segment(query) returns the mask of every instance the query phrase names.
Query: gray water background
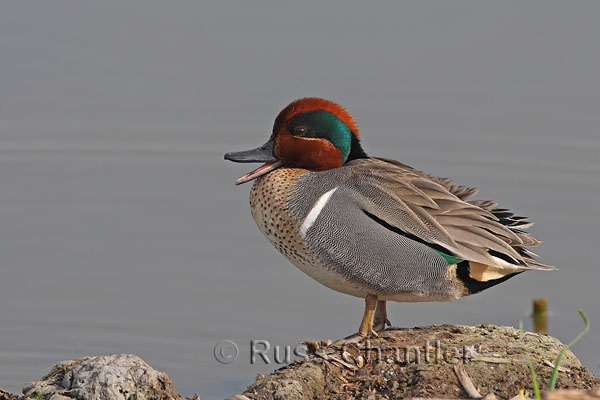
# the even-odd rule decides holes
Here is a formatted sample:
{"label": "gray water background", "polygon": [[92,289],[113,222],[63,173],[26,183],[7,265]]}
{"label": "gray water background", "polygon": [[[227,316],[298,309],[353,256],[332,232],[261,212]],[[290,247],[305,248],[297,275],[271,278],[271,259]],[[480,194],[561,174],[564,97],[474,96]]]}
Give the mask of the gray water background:
{"label": "gray water background", "polygon": [[[0,3],[0,386],[17,392],[27,382],[41,377],[56,362],[86,355],[123,352],[137,354],[157,369],[167,371],[182,394],[200,393],[202,399],[222,398],[240,391],[258,374],[278,367],[249,364],[249,340],[262,338],[282,347],[308,339],[340,338],[357,330],[363,301],[325,289],[293,267],[266,242],[253,223],[248,206],[249,185],[235,187],[232,182],[250,167],[223,161],[223,153],[261,145],[268,137],[274,117],[289,101],[302,96],[321,96],[338,101],[353,113],[361,129],[364,147],[369,154],[394,158],[425,171],[481,188],[480,198],[490,198],[537,221],[532,230],[544,243],[539,249],[543,261],[561,268],[554,273],[529,272],[480,294],[450,303],[390,304],[393,325],[409,327],[435,323],[486,324],[531,325],[527,317],[532,297],[548,296],[551,311],[550,333],[567,342],[583,328],[576,310],[582,306],[594,324],[591,331],[573,350],[595,374],[600,374],[599,248],[600,184],[600,3],[589,1],[415,2],[256,2],[56,1],[4,1]],[[242,356],[230,366],[217,363],[212,348],[221,339],[236,340]]]}

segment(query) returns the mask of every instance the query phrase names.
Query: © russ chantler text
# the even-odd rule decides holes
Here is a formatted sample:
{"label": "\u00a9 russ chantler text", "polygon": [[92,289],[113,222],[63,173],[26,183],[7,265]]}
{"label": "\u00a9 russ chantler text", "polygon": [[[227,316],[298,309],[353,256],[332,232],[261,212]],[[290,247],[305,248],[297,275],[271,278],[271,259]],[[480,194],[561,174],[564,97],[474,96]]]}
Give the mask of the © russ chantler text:
{"label": "\u00a9 russ chantler text", "polygon": [[277,365],[284,365],[313,354],[317,356],[335,361],[349,362],[360,365],[364,363],[379,362],[395,362],[403,364],[442,363],[457,364],[461,362],[465,363],[469,360],[478,356],[475,344],[464,344],[460,347],[454,346],[446,346],[438,340],[434,342],[427,341],[421,346],[413,345],[382,348],[378,346],[372,346],[369,339],[358,342],[351,342],[338,346],[334,345],[322,347],[318,350],[309,352],[306,344],[299,344],[292,346],[274,345],[267,340],[259,339],[254,339],[247,342],[247,346],[241,346],[231,340],[223,340],[217,343],[214,348],[214,357],[219,363],[230,364],[239,359],[241,355],[248,360],[250,364]]}

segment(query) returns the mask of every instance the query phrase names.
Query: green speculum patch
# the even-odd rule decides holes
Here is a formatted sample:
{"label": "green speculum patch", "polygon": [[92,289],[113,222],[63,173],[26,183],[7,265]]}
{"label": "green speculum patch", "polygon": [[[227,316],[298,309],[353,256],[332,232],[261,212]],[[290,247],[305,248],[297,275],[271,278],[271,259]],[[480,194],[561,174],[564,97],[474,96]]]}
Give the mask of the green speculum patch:
{"label": "green speculum patch", "polygon": [[433,249],[442,256],[448,263],[449,264],[455,264],[460,262],[464,260],[460,259],[459,259],[444,253],[436,249]]}

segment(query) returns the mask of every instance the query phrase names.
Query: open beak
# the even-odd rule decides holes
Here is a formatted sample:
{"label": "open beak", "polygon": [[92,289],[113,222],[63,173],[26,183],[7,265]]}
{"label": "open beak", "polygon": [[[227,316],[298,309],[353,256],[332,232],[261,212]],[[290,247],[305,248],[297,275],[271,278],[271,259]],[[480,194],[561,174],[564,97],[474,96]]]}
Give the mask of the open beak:
{"label": "open beak", "polygon": [[252,180],[258,177],[266,174],[280,167],[283,163],[282,161],[277,159],[273,154],[274,146],[274,140],[269,140],[267,143],[255,149],[237,152],[232,152],[225,154],[224,158],[231,161],[241,163],[260,162],[264,162],[265,164],[238,178],[235,183],[238,185]]}

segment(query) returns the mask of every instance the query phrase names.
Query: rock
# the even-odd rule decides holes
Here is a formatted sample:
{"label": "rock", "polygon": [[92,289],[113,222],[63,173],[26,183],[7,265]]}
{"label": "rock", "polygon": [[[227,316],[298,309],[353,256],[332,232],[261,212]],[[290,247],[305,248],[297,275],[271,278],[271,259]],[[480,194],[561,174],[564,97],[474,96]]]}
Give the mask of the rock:
{"label": "rock", "polygon": [[23,389],[23,397],[47,400],[69,400],[75,398],[79,400],[135,400],[168,399],[179,400],[183,399],[175,390],[169,377],[164,373],[155,370],[137,356],[126,354],[113,354],[60,362],[41,380]]}
{"label": "rock", "polygon": [[[358,341],[342,340],[315,350],[307,357],[265,376],[259,376],[255,382],[247,388],[243,395],[254,400],[289,399],[370,399],[418,397],[425,398],[469,398],[468,394],[456,375],[458,370],[465,374],[479,393],[484,396],[493,394],[500,398],[511,398],[523,391],[533,395],[532,382],[521,340],[521,332],[513,328],[488,325],[477,326],[436,325],[409,329],[388,329],[380,333],[380,337]],[[565,346],[553,337],[526,332],[523,339],[526,350],[533,363],[541,389],[547,384],[556,357]],[[567,351],[562,361],[557,383],[557,389],[588,389],[600,388],[600,381],[587,370],[571,352]]]}
{"label": "rock", "polygon": [[596,400],[600,399],[600,390],[596,391],[570,390],[555,390],[557,391],[548,392],[545,397],[545,400]]}
{"label": "rock", "polygon": [[270,398],[280,400],[280,399],[301,400],[307,398],[317,398],[318,395],[323,392],[325,379],[321,368],[311,363],[298,366],[297,375],[300,379],[292,375],[287,378],[275,379],[267,379],[268,376],[263,376],[257,377],[253,390],[259,393],[267,392],[270,393]]}
{"label": "rock", "polygon": [[[434,325],[409,329],[388,329],[380,333],[380,337],[368,339],[346,339],[313,347],[308,356],[268,375],[258,374],[256,380],[243,394],[232,396],[227,400],[386,399],[413,397],[428,398],[468,398],[467,388],[471,394],[485,399],[512,398],[521,393],[533,394],[532,382],[527,363],[527,356],[532,360],[541,389],[546,386],[558,353],[566,347],[553,337],[526,332],[521,343],[521,332],[513,328],[487,325],[477,326]],[[0,400],[23,400],[27,398],[39,400],[149,400],[153,399],[184,400],[175,390],[170,379],[165,373],[156,371],[135,355],[118,354],[84,358],[57,363],[43,379],[23,389],[23,394],[16,396],[0,389]],[[600,399],[600,381],[592,375],[571,352],[567,351],[560,366],[556,391],[544,393],[544,399]],[[190,400],[200,400],[197,394]]]}
{"label": "rock", "polygon": [[53,394],[50,398],[49,400],[68,400],[71,398],[58,394]]}
{"label": "rock", "polygon": [[13,394],[0,388],[0,400],[9,400],[15,397]]}

